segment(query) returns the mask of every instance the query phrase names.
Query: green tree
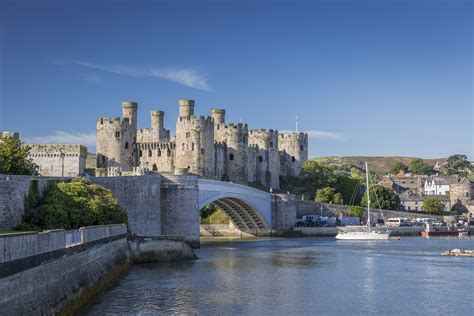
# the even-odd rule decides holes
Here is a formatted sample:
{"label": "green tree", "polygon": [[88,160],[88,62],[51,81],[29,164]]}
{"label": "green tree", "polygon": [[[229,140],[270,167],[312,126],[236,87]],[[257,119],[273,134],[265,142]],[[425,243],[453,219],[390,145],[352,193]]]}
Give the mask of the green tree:
{"label": "green tree", "polygon": [[362,196],[361,191],[360,193],[359,186],[360,180],[356,179],[346,176],[338,176],[330,181],[329,186],[333,187],[334,189],[342,195],[343,202],[335,204],[353,204],[355,205],[360,204]]}
{"label": "green tree", "polygon": [[466,155],[459,154],[448,157],[447,163],[442,168],[442,172],[446,175],[448,175],[467,176],[470,172],[472,170],[471,165]]}
{"label": "green tree", "polygon": [[19,140],[12,137],[3,137],[0,141],[0,173],[6,174],[23,175],[38,175],[38,167],[28,156],[29,152],[31,148],[26,146],[21,146],[21,142]]}
{"label": "green tree", "polygon": [[330,187],[323,187],[325,188],[317,189],[316,194],[315,201],[323,203],[336,204],[341,204],[343,203],[343,199],[342,194],[337,192],[334,188]]}
{"label": "green tree", "polygon": [[409,167],[410,172],[411,172],[418,175],[429,175],[433,173],[433,167],[425,163],[422,159],[417,158],[413,160],[412,160]]}
{"label": "green tree", "polygon": [[[400,205],[400,200],[398,196],[391,190],[387,188],[377,185],[370,187],[370,192],[371,208],[378,208],[392,210],[398,209]],[[367,205],[367,190],[362,199],[361,206],[366,207]]]}
{"label": "green tree", "polygon": [[349,206],[349,215],[352,216],[359,217],[361,220],[363,216],[365,211],[363,207],[359,206]]}
{"label": "green tree", "polygon": [[397,174],[401,171],[406,172],[404,173],[408,172],[409,168],[406,165],[399,161],[396,161],[393,166],[390,168],[388,172],[391,174]]}
{"label": "green tree", "polygon": [[86,180],[81,178],[77,178],[68,183],[51,184],[44,194],[44,196],[37,204],[37,206],[26,211],[24,222],[38,227],[44,229],[53,229],[58,228],[69,229],[73,229],[85,226],[127,223],[127,214],[120,206],[115,198],[110,191],[99,185],[90,183]]}
{"label": "green tree", "polygon": [[445,206],[442,201],[436,198],[427,198],[423,203],[421,207],[421,211],[436,214],[440,214],[445,210]]}

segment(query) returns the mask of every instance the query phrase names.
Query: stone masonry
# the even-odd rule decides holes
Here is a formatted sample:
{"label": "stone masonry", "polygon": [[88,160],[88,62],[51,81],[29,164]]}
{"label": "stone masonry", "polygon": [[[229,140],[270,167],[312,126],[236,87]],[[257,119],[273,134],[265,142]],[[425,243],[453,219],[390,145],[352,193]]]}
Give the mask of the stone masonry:
{"label": "stone masonry", "polygon": [[97,122],[97,167],[107,175],[125,174],[138,169],[173,174],[178,170],[187,169],[189,174],[209,179],[234,182],[242,184],[258,183],[267,187],[279,189],[279,177],[283,175],[298,176],[303,164],[308,158],[308,137],[306,133],[280,133],[276,130],[269,129],[251,130],[246,123],[225,123],[225,109],[213,109],[210,116],[195,116],[195,102],[191,100],[179,100],[179,114],[176,120],[176,134],[173,138],[164,126],[164,111],[151,111],[151,129],[137,129],[137,116],[138,104],[134,102],[122,102],[122,117],[111,118],[107,117],[99,118]]}

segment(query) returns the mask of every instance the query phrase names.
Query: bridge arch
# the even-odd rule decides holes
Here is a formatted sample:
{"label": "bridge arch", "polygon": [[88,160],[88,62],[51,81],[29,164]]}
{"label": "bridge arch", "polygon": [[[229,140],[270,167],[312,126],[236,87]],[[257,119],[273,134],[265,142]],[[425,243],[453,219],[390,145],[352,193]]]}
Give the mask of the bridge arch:
{"label": "bridge arch", "polygon": [[267,192],[259,190],[246,186],[233,183],[202,179],[198,179],[199,193],[199,209],[209,204],[216,206],[226,213],[234,225],[241,231],[270,230],[272,225],[271,210],[271,194]]}

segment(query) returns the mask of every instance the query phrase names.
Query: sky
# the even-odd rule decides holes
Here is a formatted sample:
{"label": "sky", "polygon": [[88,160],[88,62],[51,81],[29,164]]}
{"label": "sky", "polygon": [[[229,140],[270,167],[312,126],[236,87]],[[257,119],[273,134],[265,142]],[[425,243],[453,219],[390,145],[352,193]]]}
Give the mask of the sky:
{"label": "sky", "polygon": [[473,2],[457,0],[410,0],[230,1],[50,1],[0,0],[0,130],[19,131],[25,142],[48,143],[83,143],[95,152],[95,128],[97,118],[120,116],[122,100],[136,101],[139,105],[138,127],[150,127],[150,110],[165,110],[165,126],[174,132],[179,99],[194,99],[196,115],[210,115],[210,108],[226,108],[226,122],[247,122],[250,128],[270,128],[286,131],[296,130],[296,115],[299,129],[309,133],[309,156],[383,156],[392,155],[437,158],[459,153],[474,159],[473,128]]}

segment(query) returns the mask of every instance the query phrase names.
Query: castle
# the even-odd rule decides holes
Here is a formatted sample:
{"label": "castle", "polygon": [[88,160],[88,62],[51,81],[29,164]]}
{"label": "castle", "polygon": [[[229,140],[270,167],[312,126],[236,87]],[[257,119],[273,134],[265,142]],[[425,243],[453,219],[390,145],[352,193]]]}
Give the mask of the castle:
{"label": "castle", "polygon": [[151,111],[151,129],[137,129],[137,116],[138,104],[134,102],[122,102],[122,117],[108,118],[98,118],[96,131],[97,151],[97,169],[103,171],[105,175],[117,175],[135,172],[139,169],[173,174],[186,173],[194,174],[209,179],[228,181],[244,184],[258,183],[267,187],[278,189],[280,175],[298,176],[303,164],[308,158],[308,135],[302,132],[280,133],[276,130],[266,129],[253,130],[243,123],[225,123],[225,109],[213,109],[210,116],[196,116],[194,111],[195,105],[194,100],[179,100],[179,115],[176,120],[176,135],[171,138],[170,133],[164,126],[164,111]]}

